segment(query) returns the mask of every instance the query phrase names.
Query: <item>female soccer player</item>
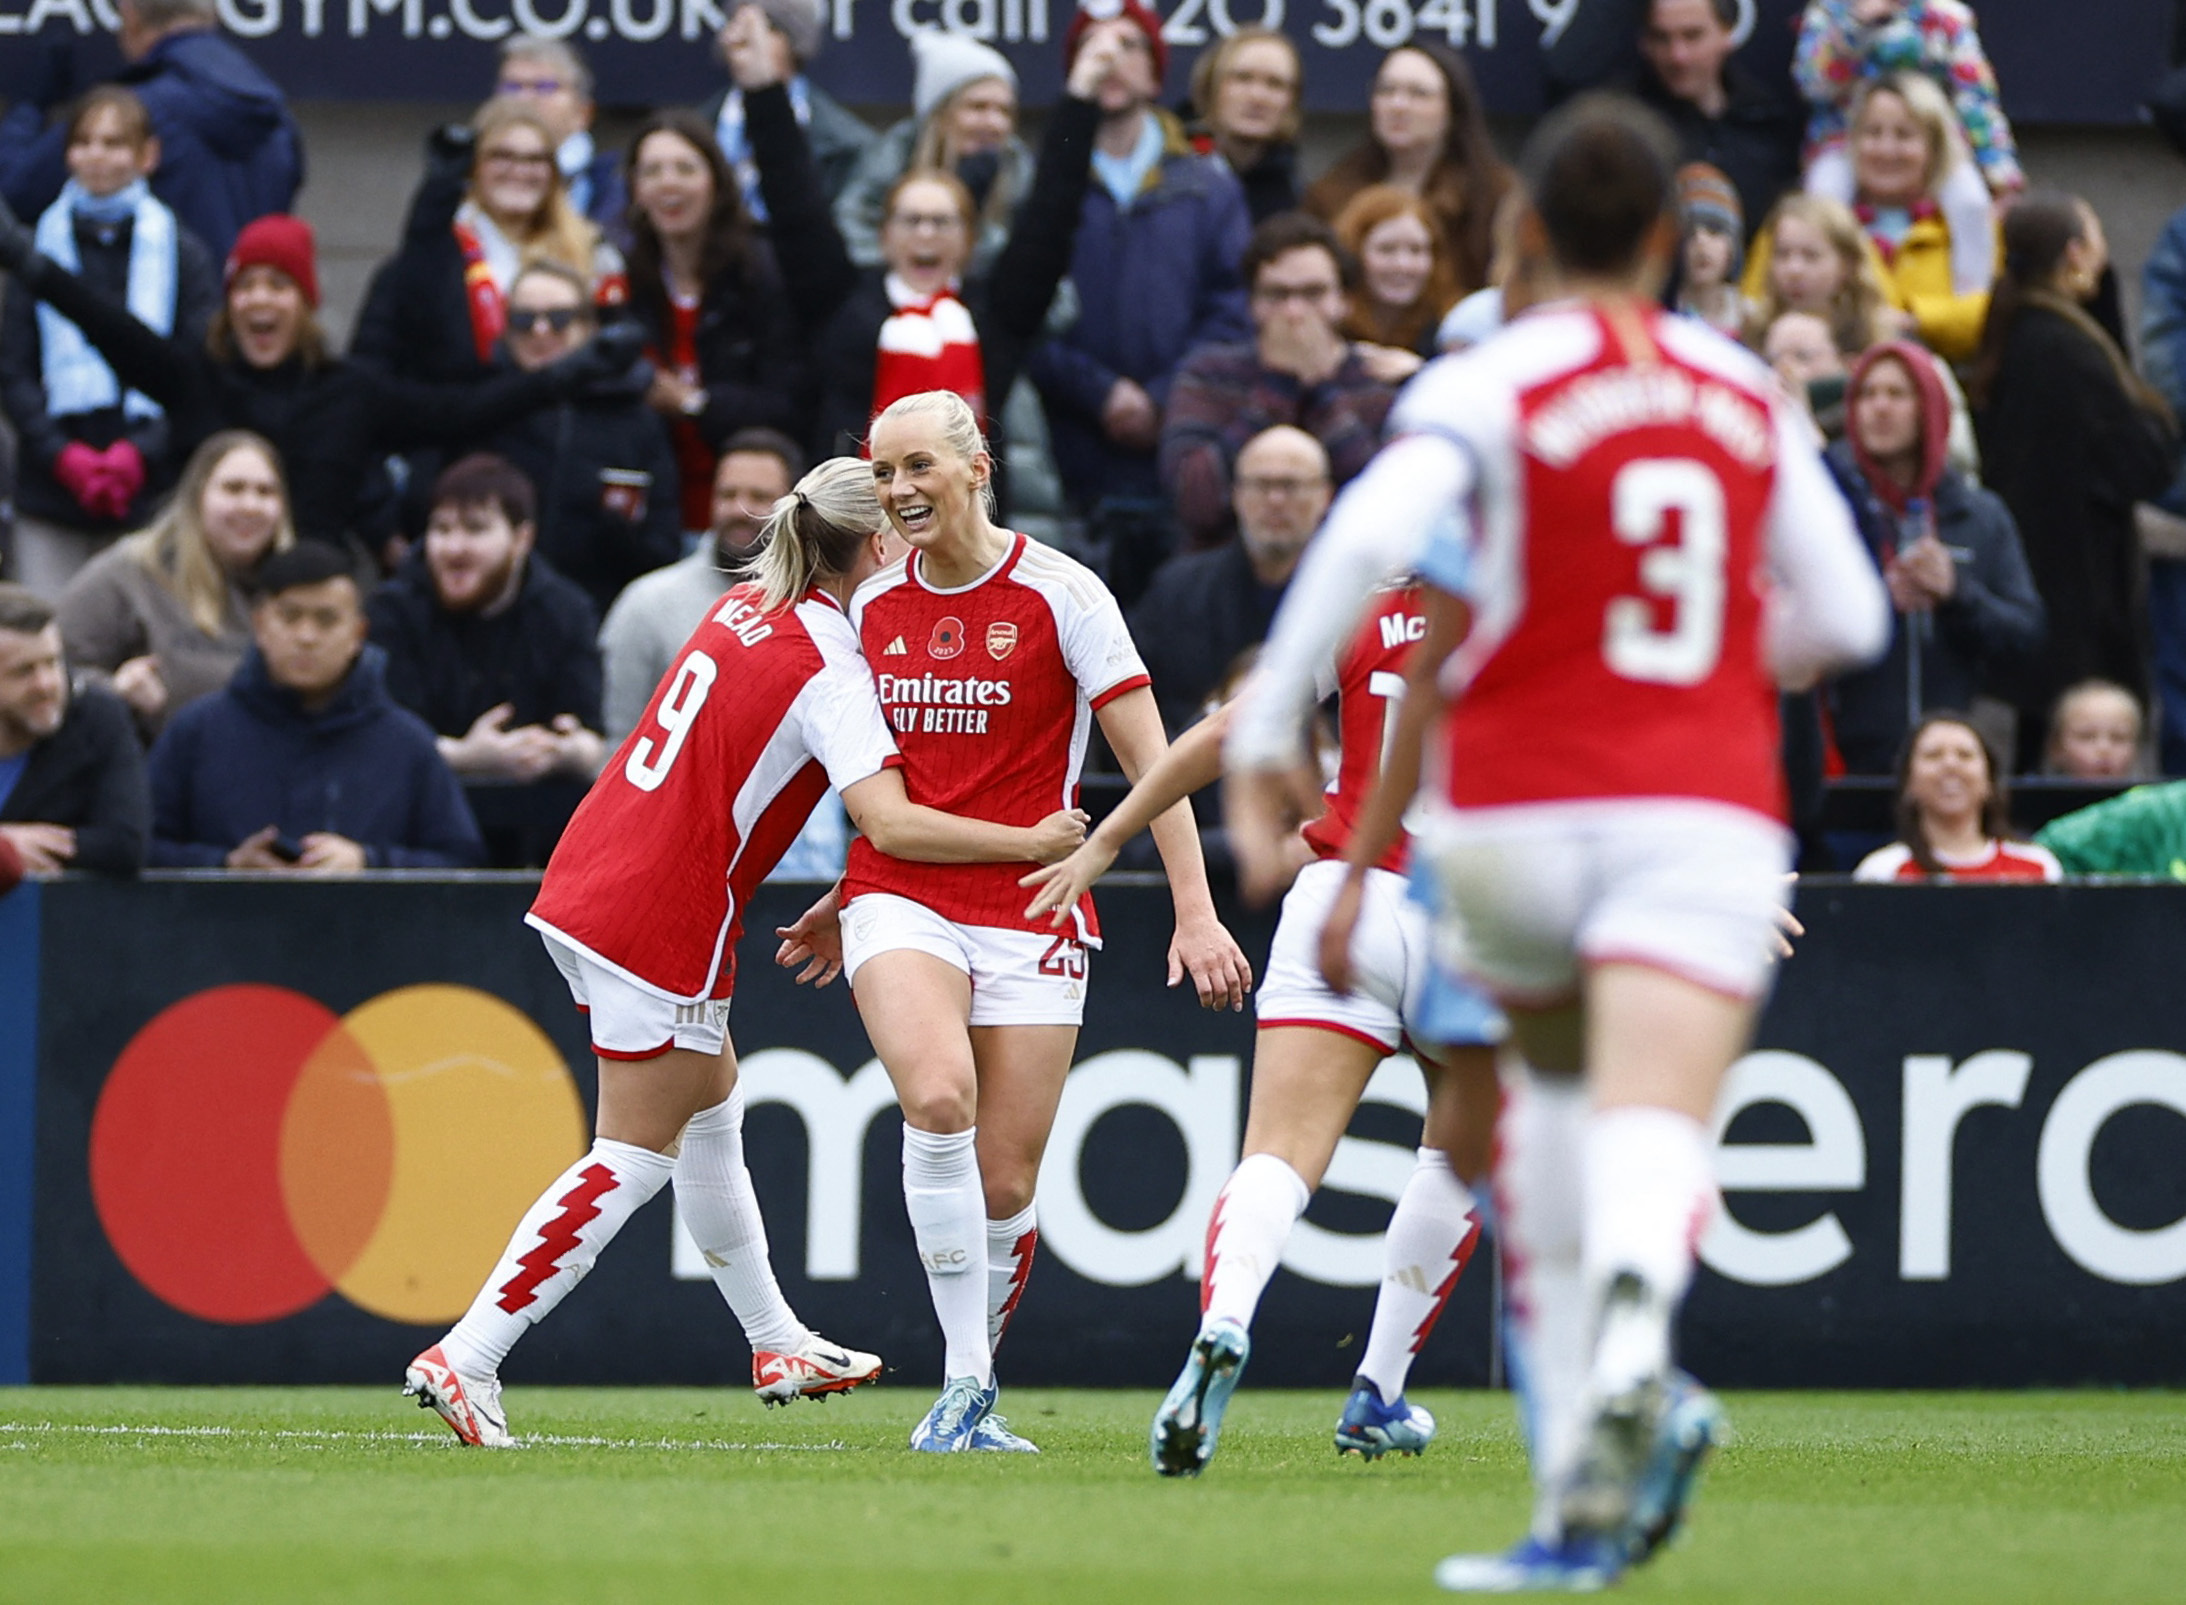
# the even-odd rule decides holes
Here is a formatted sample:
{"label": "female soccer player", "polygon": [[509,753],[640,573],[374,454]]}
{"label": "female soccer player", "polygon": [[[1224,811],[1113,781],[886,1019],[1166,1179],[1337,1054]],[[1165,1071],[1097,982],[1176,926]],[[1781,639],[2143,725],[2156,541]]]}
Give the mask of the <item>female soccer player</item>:
{"label": "female soccer player", "polygon": [[[1033,1188],[1082,1020],[1089,948],[1099,940],[1090,898],[1081,899],[1061,934],[1023,915],[1022,864],[926,868],[869,839],[854,844],[842,891],[841,957],[867,1030],[903,1104],[905,1203],[946,1344],[945,1388],[910,1440],[915,1450],[1033,1449],[994,1415],[992,1352],[1025,1285],[1036,1241]],[[1166,748],[1148,678],[1112,596],[1084,567],[989,520],[992,462],[970,407],[954,392],[928,391],[895,401],[872,424],[871,469],[890,522],[914,551],[859,589],[852,611],[903,758],[910,796],[930,806],[1002,822],[1030,822],[1073,801],[1091,722],[1096,718],[1127,775],[1137,778]],[[1167,965],[1172,986],[1188,972],[1205,1006],[1241,1008],[1252,978],[1244,955],[1216,918],[1190,810],[1179,804],[1153,823],[1178,913]]]}
{"label": "female soccer player", "polygon": [[529,916],[585,1013],[600,1065],[596,1141],[532,1206],[467,1315],[408,1367],[405,1390],[439,1412],[467,1445],[510,1445],[497,1371],[513,1343],[566,1296],[629,1217],[673,1178],[681,1214],[754,1348],[754,1388],[768,1404],[842,1391],[878,1377],[880,1360],[821,1340],[798,1321],[777,1288],[742,1148],[742,1099],[726,1028],[734,979],[734,948],[748,901],[831,783],[861,831],[900,860],[997,864],[1005,875],[1066,854],[1082,839],[1085,819],[1065,802],[1018,825],[954,818],[908,801],[897,754],[845,609],[856,587],[894,555],[865,464],[838,458],[816,468],[773,508],[752,580],[733,588],[698,630],[563,834]]}
{"label": "female soccer player", "polygon": [[[1406,890],[1407,842],[1383,852],[1363,883],[1365,914],[1355,973],[1340,990],[1323,979],[1315,948],[1345,874],[1341,858],[1397,706],[1403,664],[1424,624],[1419,586],[1401,582],[1379,593],[1362,630],[1317,688],[1338,696],[1342,759],[1325,813],[1305,826],[1299,844],[1312,855],[1289,890],[1257,999],[1258,1021],[1243,1158],[1217,1198],[1207,1237],[1201,1323],[1184,1366],[1153,1421],[1149,1455],[1161,1475],[1197,1475],[1213,1457],[1225,1408],[1249,1357],[1249,1323],[1285,1246],[1379,1062],[1411,1037],[1430,1087],[1423,1146],[1385,1234],[1386,1267],[1366,1348],[1334,1438],[1337,1449],[1366,1456],[1420,1452],[1435,1435],[1432,1415],[1402,1397],[1408,1368],[1443,1310],[1479,1237],[1471,1183],[1484,1179],[1496,1108],[1495,1049],[1504,1027],[1497,1012],[1466,984],[1434,975],[1428,916]],[[1061,920],[1130,838],[1168,806],[1219,777],[1227,706],[1186,732],[1071,857],[1023,878],[1039,891],[1026,913]]]}

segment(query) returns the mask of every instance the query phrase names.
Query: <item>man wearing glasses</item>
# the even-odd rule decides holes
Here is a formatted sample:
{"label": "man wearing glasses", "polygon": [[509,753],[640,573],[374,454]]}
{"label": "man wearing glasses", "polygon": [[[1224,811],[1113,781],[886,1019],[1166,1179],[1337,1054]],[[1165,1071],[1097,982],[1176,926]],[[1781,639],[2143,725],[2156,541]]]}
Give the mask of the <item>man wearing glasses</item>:
{"label": "man wearing glasses", "polygon": [[591,130],[595,114],[592,74],[576,49],[563,40],[516,34],[502,43],[495,95],[522,100],[542,118],[557,141],[556,164],[565,181],[572,205],[618,246],[626,244],[624,220],[628,200],[618,153],[598,149]]}

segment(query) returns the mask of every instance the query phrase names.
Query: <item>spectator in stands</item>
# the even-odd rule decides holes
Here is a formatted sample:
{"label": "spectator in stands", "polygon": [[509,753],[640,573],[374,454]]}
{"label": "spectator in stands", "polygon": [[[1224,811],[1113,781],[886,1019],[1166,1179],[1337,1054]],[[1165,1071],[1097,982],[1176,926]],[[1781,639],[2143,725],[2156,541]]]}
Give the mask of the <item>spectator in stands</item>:
{"label": "spectator in stands", "polygon": [[[2138,510],[2142,541],[2150,556],[2148,586],[2163,773],[2186,774],[2186,452],[2174,454],[2175,473],[2169,488]],[[2170,216],[2146,261],[2142,277],[2140,352],[2146,378],[2178,418],[2186,418],[2186,208]],[[2186,158],[2186,69],[2173,69],[2150,104],[2151,118],[2180,155]]]}
{"label": "spectator in stands", "polygon": [[974,200],[979,227],[968,260],[971,271],[986,270],[1006,242],[1017,207],[1029,191],[1034,168],[1032,151],[1017,134],[1018,79],[1006,57],[966,34],[924,28],[912,35],[913,115],[894,124],[871,146],[834,204],[835,221],[852,260],[860,266],[881,265],[888,198],[896,182],[911,170],[945,170],[955,174]]}
{"label": "spectator in stands", "polygon": [[187,453],[221,429],[252,429],[274,445],[289,477],[297,533],[338,543],[353,534],[378,541],[389,498],[372,493],[388,451],[481,437],[522,414],[631,366],[634,342],[603,334],[573,355],[537,373],[511,373],[464,386],[407,382],[331,356],[316,318],[318,288],[312,232],[300,219],[263,217],[246,228],[226,260],[223,304],[205,341],[191,346],[156,332],[114,300],[43,256],[13,215],[0,206],[0,266],[80,327],[123,384],[145,392],[166,409],[176,451]]}
{"label": "spectator in stands", "polygon": [[2109,782],[2133,779],[2139,774],[2144,727],[2141,702],[2126,688],[2105,680],[2091,679],[2068,688],[2060,697],[2050,719],[2050,737],[2043,767],[2044,774],[2091,782]]}
{"label": "spectator in stands", "polygon": [[[287,212],[304,177],[302,138],[279,87],[219,33],[216,0],[118,0],[120,49],[126,65],[116,80],[141,98],[160,143],[161,157],[150,187],[218,261],[223,260],[246,224],[262,216]],[[35,217],[57,198],[65,180],[66,124],[42,127],[47,113],[71,99],[72,85],[51,78],[0,118],[0,196],[12,210]]]}
{"label": "spectator in stands", "polygon": [[1963,715],[1938,712],[1925,715],[1908,735],[1897,769],[1897,841],[1866,856],[1853,870],[1861,881],[2057,881],[2063,877],[2060,863],[2046,848],[2014,839],[2010,831],[2008,795],[1990,749]]}
{"label": "spectator in stands", "polygon": [[1486,285],[1493,251],[1492,227],[1497,207],[1512,185],[1512,175],[1495,151],[1478,91],[1464,58],[1437,45],[1415,42],[1389,52],[1378,69],[1371,89],[1369,137],[1341,159],[1306,191],[1305,209],[1332,222],[1361,190],[1374,184],[1393,184],[1420,196],[1437,216],[1459,293],[1468,294]]}
{"label": "spectator in stands", "polygon": [[142,868],[146,852],[149,810],[142,754],[126,708],[110,693],[92,684],[72,689],[63,660],[61,638],[50,605],[23,587],[0,583],[0,839],[13,848],[29,875],[48,876],[72,869],[128,877]]}
{"label": "spectator in stands", "polygon": [[1207,710],[1207,698],[1230,677],[1240,657],[1263,642],[1292,576],[1332,497],[1329,459],[1320,441],[1298,427],[1280,423],[1253,436],[1238,454],[1233,494],[1237,539],[1213,549],[1179,554],[1159,568],[1129,620],[1171,735],[1197,721]]}
{"label": "spectator in stands", "polygon": [[604,663],[605,736],[609,747],[618,746],[638,722],[656,687],[672,666],[690,634],[739,578],[739,571],[752,555],[763,525],[776,502],[787,495],[804,470],[801,448],[777,431],[758,429],[742,431],[725,445],[714,480],[712,529],[682,560],[631,582],[608,611],[599,637]]}
{"label": "spectator in stands", "polygon": [[1709,163],[1731,176],[1749,227],[1766,216],[1780,195],[1798,184],[1800,169],[1800,113],[1788,94],[1743,69],[1734,59],[1739,0],[1580,0],[1565,26],[1543,48],[1543,63],[1551,99],[1602,87],[1628,89],[1669,121],[1679,140],[1681,161]]}
{"label": "spectator in stands", "polygon": [[1768,324],[1761,346],[1762,354],[1786,389],[1814,422],[1825,444],[1844,438],[1848,370],[1826,320],[1809,313],[1785,311]]}
{"label": "spectator in stands", "polygon": [[1893,342],[1874,347],[1855,365],[1850,382],[1847,438],[1829,452],[1829,466],[1854,510],[1858,527],[1888,586],[1897,619],[1888,651],[1878,662],[1833,682],[1827,697],[1836,744],[1849,773],[1887,774],[1912,727],[1931,709],[1970,706],[1975,695],[2035,656],[2043,640],[2043,611],[2010,514],[1996,496],[1945,465],[1950,405],[1928,354],[1909,344]]}
{"label": "spectator in stands", "polygon": [[647,401],[668,422],[678,464],[682,529],[699,532],[708,526],[715,454],[734,433],[756,426],[799,433],[809,413],[812,376],[775,251],[754,229],[734,176],[705,124],[684,112],[659,113],[642,125],[630,151],[631,230],[630,271],[632,306],[645,330],[654,370]]}
{"label": "spectator in stands", "polygon": [[2005,217],[2006,266],[1987,318],[1970,384],[1989,484],[2012,510],[2049,620],[2049,648],[2008,688],[2020,711],[2018,754],[2021,772],[2034,768],[2046,748],[2048,715],[2061,689],[2089,677],[2109,679],[2145,699],[2149,647],[2146,616],[2139,599],[2139,563],[2132,505],[2162,493],[2175,474],[2173,423],[2164,400],[2132,371],[2123,353],[2086,309],[2108,259],[2103,230],[2093,211],[2076,197],[2051,192],[2026,195]]}
{"label": "spectator in stands", "polygon": [[1092,97],[1101,72],[1137,31],[1121,21],[1108,24],[1098,48],[1088,45],[1072,69],[1064,98],[1051,112],[1035,177],[1002,250],[985,273],[966,273],[977,224],[977,210],[962,182],[946,170],[913,170],[891,185],[881,239],[887,268],[856,268],[817,183],[816,170],[782,85],[766,81],[771,64],[749,38],[731,45],[731,66],[746,94],[747,126],[772,213],[776,246],[799,266],[787,285],[818,369],[822,391],[812,438],[816,454],[857,454],[871,418],[899,397],[928,390],[950,389],[966,399],[992,434],[995,410],[1014,384],[1067,267],[1088,184],[1088,165],[1099,111]]}
{"label": "spectator in stands", "polygon": [[426,175],[413,199],[400,248],[375,271],[349,348],[352,358],[404,378],[437,381],[475,380],[491,372],[506,325],[507,297],[521,268],[532,261],[555,262],[581,276],[596,300],[611,307],[627,297],[622,257],[572,204],[556,165],[556,138],[530,100],[495,99],[482,106],[469,127],[450,125],[430,135]]}
{"label": "spectator in stands", "polygon": [[1256,332],[1253,342],[1202,346],[1179,369],[1162,434],[1161,470],[1187,541],[1196,549],[1218,544],[1232,533],[1231,482],[1233,466],[1247,441],[1278,424],[1294,424],[1321,443],[1337,487],[1356,475],[1373,455],[1396,390],[1340,332],[1357,270],[1327,224],[1305,213],[1290,213],[1257,228],[1242,261]]}
{"label": "spectator in stands", "polygon": [[[771,82],[784,83],[798,124],[803,129],[829,203],[841,195],[877,138],[872,129],[810,81],[805,70],[821,47],[827,13],[823,0],[743,0],[731,12],[717,36],[717,47],[727,62],[732,42],[749,25],[739,21],[747,11],[755,12],[765,27],[762,44],[767,54]],[[743,89],[733,80],[705,104],[701,115],[732,170],[745,213],[762,224],[769,221],[746,128]]]}
{"label": "spectator in stands", "polygon": [[181,711],[154,747],[150,761],[154,865],[341,874],[368,868],[457,868],[477,864],[482,846],[461,789],[436,750],[431,730],[387,696],[383,653],[366,643],[367,621],[347,555],[320,542],[301,542],[262,565],[252,612],[253,645],[228,688]]}
{"label": "spectator in stands", "polygon": [[1220,157],[1239,180],[1253,224],[1299,206],[1296,141],[1302,125],[1303,66],[1295,42],[1278,28],[1249,24],[1214,40],[1195,60],[1190,82],[1190,100],[1194,118],[1188,134],[1196,151]]}
{"label": "spectator in stands", "polygon": [[1881,340],[1913,334],[1912,318],[1892,305],[1879,254],[1849,207],[1824,197],[1792,193],[1779,202],[1756,237],[1745,273],[1745,293],[1754,305],[1753,325],[1764,330],[1786,312],[1806,313],[1827,320],[1839,351],[1850,359]]}
{"label": "spectator in stands", "polygon": [[556,141],[555,160],[573,209],[596,225],[610,243],[620,244],[628,198],[619,154],[599,149],[592,131],[596,112],[591,69],[576,48],[563,39],[516,33],[502,41],[494,96],[530,104]]}
{"label": "spectator in stands", "polygon": [[1057,466],[1072,502],[1086,515],[1088,548],[1108,564],[1107,581],[1122,601],[1135,599],[1153,565],[1175,542],[1157,468],[1156,451],[1171,384],[1186,354],[1199,344],[1243,338],[1251,329],[1236,266],[1252,229],[1242,190],[1225,161],[1194,154],[1175,120],[1155,105],[1168,60],[1159,18],[1140,0],[1120,0],[1120,11],[1106,23],[1078,10],[1064,39],[1066,67],[1096,38],[1115,51],[1093,93],[1100,110],[1092,183],[1087,190],[1068,271],[1081,305],[1073,326],[1035,350],[1028,367],[1046,403]]}
{"label": "spectator in stands", "polygon": [[2061,816],[2036,833],[2035,842],[2055,856],[2065,874],[2139,876],[2186,882],[2186,781],[2167,784],[2138,786],[2123,794]]}
{"label": "spectator in stands", "polygon": [[1742,337],[1752,310],[1739,287],[1745,232],[1735,189],[1721,171],[1706,164],[1691,163],[1678,172],[1678,215],[1681,232],[1676,310],[1736,340]]}
{"label": "spectator in stands", "polygon": [[[12,282],[0,311],[0,402],[24,446],[14,577],[47,598],[56,597],[72,575],[123,530],[138,526],[174,480],[168,427],[159,405],[140,393],[123,391],[110,368],[73,325]],[[107,85],[84,96],[69,118],[66,151],[69,182],[35,227],[41,251],[132,309],[150,327],[184,340],[201,340],[218,304],[218,271],[205,248],[150,191],[147,181],[159,166],[159,145],[141,100],[127,89]]]}
{"label": "spectator in stands", "polygon": [[1807,190],[1850,204],[1857,188],[1847,144],[1849,113],[1858,87],[1889,72],[1920,73],[1946,96],[1971,150],[1973,161],[1954,164],[1935,195],[1954,245],[1953,280],[1962,292],[1986,287],[1994,273],[1992,196],[2010,197],[2025,187],[2011,129],[1970,9],[1958,0],[1810,0],[1802,17],[1793,74],[1810,107],[1805,153]]}
{"label": "spectator in stands", "polygon": [[206,440],[190,458],[172,497],[152,525],[109,548],[75,576],[58,603],[59,624],[71,667],[113,691],[128,705],[147,744],[180,709],[228,684],[250,645],[248,594],[257,569],[269,554],[286,550],[295,540],[278,456],[264,438],[230,430]]}
{"label": "spectator in stands", "polygon": [[[523,473],[537,492],[537,550],[557,571],[580,586],[603,612],[636,576],[673,562],[681,552],[682,523],[679,472],[666,425],[645,403],[643,379],[632,375],[602,381],[557,405],[531,413],[495,436],[489,446]],[[578,350],[597,333],[597,314],[582,278],[558,263],[541,261],[521,268],[510,291],[504,347],[510,360],[522,371],[540,371]]]}
{"label": "spectator in stands", "polygon": [[[1458,285],[1438,222],[1422,197],[1394,185],[1371,185],[1357,193],[1334,222],[1334,235],[1358,266],[1358,281],[1339,332],[1355,342],[1425,357],[1435,354],[1435,339],[1442,320],[1458,300]],[[1395,383],[1408,376],[1410,370],[1384,366],[1376,372]]]}

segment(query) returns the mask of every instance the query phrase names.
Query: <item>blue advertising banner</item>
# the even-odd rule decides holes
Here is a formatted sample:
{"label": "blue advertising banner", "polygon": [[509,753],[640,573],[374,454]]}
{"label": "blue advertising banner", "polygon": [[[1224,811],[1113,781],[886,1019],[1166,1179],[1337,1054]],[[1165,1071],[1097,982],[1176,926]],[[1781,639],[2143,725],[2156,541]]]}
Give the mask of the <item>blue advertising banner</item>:
{"label": "blue advertising banner", "polygon": [[[587,52],[605,104],[643,106],[700,101],[724,82],[711,45],[731,0],[219,0],[224,26],[294,97],[364,100],[474,100],[490,85],[495,44],[515,31],[567,38]],[[1198,49],[1245,24],[1262,23],[1286,29],[1304,52],[1309,106],[1317,110],[1364,110],[1371,73],[1384,52],[1415,38],[1440,41],[1466,53],[1494,112],[1521,116],[1539,108],[1539,51],[1587,0],[1163,0],[1172,96],[1182,93]],[[2087,0],[2065,22],[2048,0],[1986,0],[1978,7],[1982,33],[2014,117],[2026,122],[2120,123],[2133,121],[2167,58],[2171,20],[2155,0]],[[1018,67],[1029,103],[1044,104],[1060,89],[1059,46],[1073,0],[823,0],[829,40],[814,70],[820,83],[853,105],[902,106],[910,101],[909,35],[939,27],[971,34],[1002,49]],[[0,93],[17,92],[29,81],[33,43],[75,47],[81,82],[113,71],[114,0],[0,0]],[[1745,63],[1758,73],[1781,78],[1790,57],[1800,0],[1739,0]]]}

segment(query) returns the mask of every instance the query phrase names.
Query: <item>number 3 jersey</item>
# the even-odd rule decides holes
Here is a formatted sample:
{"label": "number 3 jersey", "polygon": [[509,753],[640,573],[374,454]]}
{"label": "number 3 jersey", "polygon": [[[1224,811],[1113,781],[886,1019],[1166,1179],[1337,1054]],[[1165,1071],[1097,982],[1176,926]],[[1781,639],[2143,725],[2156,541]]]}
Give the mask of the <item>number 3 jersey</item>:
{"label": "number 3 jersey", "polygon": [[1405,393],[1391,416],[1391,434],[1437,434],[1457,441],[1475,466],[1474,516],[1435,535],[1419,565],[1423,576],[1473,602],[1473,629],[1452,660],[1443,794],[1459,808],[1605,797],[1704,797],[1783,817],[1775,688],[1764,659],[1765,566],[1772,546],[1821,509],[1796,503],[1835,494],[1772,397],[1768,372],[1747,354],[1693,322],[1638,310],[1614,320],[1596,308],[1535,311],[1462,358],[1430,367]]}
{"label": "number 3 jersey", "polygon": [[754,585],[734,587],[690,638],[640,720],[574,814],[554,851],[527,922],[579,949],[649,991],[684,1000],[729,996],[734,984],[734,948],[750,893],[778,862],[829,785],[841,791],[900,761],[849,620],[835,599],[816,589],[792,607],[764,614]]}
{"label": "number 3 jersey", "polygon": [[[1150,681],[1115,600],[1089,569],[1019,534],[1011,534],[1009,549],[993,569],[967,586],[943,591],[924,583],[917,552],[867,581],[853,598],[852,615],[877,683],[880,702],[903,756],[910,800],[956,815],[1024,827],[1075,803],[1094,710]],[[1050,933],[1045,922],[1022,916],[1031,895],[1017,883],[1029,864],[915,864],[887,857],[862,838],[851,845],[844,902],[870,891],[911,898],[956,923]],[[1098,940],[1090,896],[1077,909],[1081,939]]]}

